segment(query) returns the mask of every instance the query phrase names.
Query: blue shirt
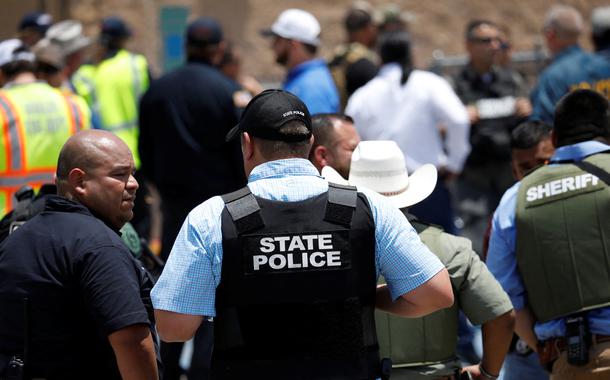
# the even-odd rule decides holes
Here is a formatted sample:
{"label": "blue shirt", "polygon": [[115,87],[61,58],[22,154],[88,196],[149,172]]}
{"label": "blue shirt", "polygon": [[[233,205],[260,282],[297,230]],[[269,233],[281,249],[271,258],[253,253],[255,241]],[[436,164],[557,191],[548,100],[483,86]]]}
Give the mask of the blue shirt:
{"label": "blue shirt", "polygon": [[[222,246],[221,213],[224,207],[223,200],[217,196],[206,201],[190,212],[179,233],[162,274],[151,294],[154,308],[185,314],[215,316],[215,290],[220,281],[223,252]],[[368,199],[375,224],[376,258],[377,274],[381,273],[386,278],[393,300],[423,284],[445,267],[421,241],[416,232],[401,212],[380,195],[372,192],[362,191]],[[258,166],[250,174],[248,186],[253,194],[266,199],[288,202],[301,201],[328,191],[328,183],[307,159],[287,159],[268,162]]]}
{"label": "blue shirt", "polygon": [[538,83],[530,95],[533,108],[533,112],[529,119],[534,120],[542,120],[549,123],[553,123],[553,115],[555,106],[562,96],[575,89],[582,88],[595,90],[599,87],[605,90],[610,79],[610,66],[606,60],[600,56],[583,51],[578,45],[573,45],[560,52],[554,59],[551,65],[543,71],[539,78]]}
{"label": "blue shirt", "polygon": [[[526,302],[526,292],[517,266],[516,255],[516,231],[515,220],[517,196],[520,183],[519,181],[505,192],[493,216],[492,227],[487,260],[488,267],[508,294],[516,310],[524,309]],[[558,148],[551,160],[577,160],[596,153],[610,149],[608,145],[595,141],[588,141]],[[589,311],[588,315],[591,331],[598,334],[610,335],[610,308],[606,307]],[[565,326],[563,318],[547,322],[535,324],[535,332],[539,340],[544,340],[553,337],[565,336]]]}
{"label": "blue shirt", "polygon": [[290,70],[283,85],[284,90],[291,92],[303,101],[312,115],[318,113],[335,113],[339,112],[339,95],[327,65],[323,59],[315,59],[304,62]]}

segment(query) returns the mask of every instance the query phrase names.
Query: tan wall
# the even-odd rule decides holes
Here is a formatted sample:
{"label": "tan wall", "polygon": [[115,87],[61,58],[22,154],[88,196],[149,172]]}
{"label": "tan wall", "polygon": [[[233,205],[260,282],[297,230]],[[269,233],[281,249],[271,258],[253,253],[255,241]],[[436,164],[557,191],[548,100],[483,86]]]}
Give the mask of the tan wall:
{"label": "tan wall", "polygon": [[[341,21],[345,10],[351,0],[178,0],[42,0],[56,14],[69,14],[83,22],[89,35],[95,35],[98,22],[103,16],[120,15],[135,29],[135,35],[130,47],[148,56],[155,73],[160,73],[160,59],[161,43],[158,29],[159,7],[163,5],[181,5],[189,7],[191,16],[206,15],[218,18],[224,25],[226,35],[242,48],[244,59],[244,71],[255,75],[265,81],[281,81],[284,71],[275,64],[268,43],[257,34],[261,28],[269,26],[281,10],[292,7],[302,8],[311,12],[319,19],[322,25],[322,55],[329,56],[333,47],[344,39]],[[549,0],[514,0],[510,1],[470,0],[438,0],[432,1],[405,0],[397,2],[417,16],[411,28],[414,39],[415,56],[417,65],[426,66],[430,61],[433,49],[441,49],[447,54],[463,53],[463,28],[470,18],[486,18],[508,25],[512,30],[514,46],[518,49],[531,49],[535,42],[540,40],[540,30],[545,11],[556,2]],[[5,38],[10,36],[25,9],[33,9],[41,0],[2,0],[3,10],[0,15],[1,24],[5,29],[0,28],[0,36]],[[605,0],[567,0],[561,2],[575,5],[588,20],[592,7],[607,4]],[[371,0],[376,6],[388,1]],[[582,42],[588,39],[588,33]]]}

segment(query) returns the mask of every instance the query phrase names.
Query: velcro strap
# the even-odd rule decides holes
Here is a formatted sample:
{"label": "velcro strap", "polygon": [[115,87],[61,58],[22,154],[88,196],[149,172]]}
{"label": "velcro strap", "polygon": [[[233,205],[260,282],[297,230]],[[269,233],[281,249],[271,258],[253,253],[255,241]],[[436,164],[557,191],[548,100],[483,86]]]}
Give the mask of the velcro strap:
{"label": "velcro strap", "polygon": [[237,230],[238,235],[263,227],[264,223],[260,214],[260,208],[256,199],[247,186],[232,193],[226,194],[221,196]]}
{"label": "velcro strap", "polygon": [[325,217],[324,219],[329,222],[344,225],[350,228],[353,213],[356,208],[357,202],[357,189],[352,186],[341,185],[333,183],[329,183],[328,196],[328,201],[326,207]]}

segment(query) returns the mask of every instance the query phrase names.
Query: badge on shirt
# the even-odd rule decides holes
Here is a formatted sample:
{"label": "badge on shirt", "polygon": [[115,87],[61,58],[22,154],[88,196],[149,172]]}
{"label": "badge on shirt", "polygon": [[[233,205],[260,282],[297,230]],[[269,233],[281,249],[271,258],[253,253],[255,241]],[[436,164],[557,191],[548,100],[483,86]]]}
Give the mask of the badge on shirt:
{"label": "badge on shirt", "polygon": [[351,268],[351,254],[349,248],[349,231],[333,231],[331,232],[323,232],[269,235],[246,235],[242,237],[244,265],[244,271],[246,275],[306,272],[329,270],[342,270]]}

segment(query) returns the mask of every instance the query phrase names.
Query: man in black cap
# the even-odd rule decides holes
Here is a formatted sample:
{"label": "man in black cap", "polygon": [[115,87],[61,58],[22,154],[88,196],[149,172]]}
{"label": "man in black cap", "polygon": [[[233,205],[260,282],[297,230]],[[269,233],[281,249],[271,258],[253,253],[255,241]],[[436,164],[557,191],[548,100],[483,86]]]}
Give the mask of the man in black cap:
{"label": "man in black cap", "polygon": [[36,11],[25,14],[22,18],[18,26],[18,37],[27,48],[31,48],[40,40],[45,37],[45,34],[53,22],[51,14]]}
{"label": "man in black cap", "polygon": [[[142,160],[142,174],[155,185],[161,196],[161,208],[163,216],[163,229],[161,256],[166,259],[182,223],[190,210],[200,203],[213,196],[236,190],[246,184],[238,141],[224,142],[225,135],[237,122],[238,112],[234,102],[234,94],[239,90],[239,86],[224,76],[215,66],[223,55],[224,46],[222,29],[218,22],[210,18],[200,18],[189,25],[185,35],[187,60],[185,65],[168,73],[153,83],[142,99],[140,106],[140,124],[139,147]],[[172,370],[178,371],[177,356],[173,361],[166,356],[171,346],[164,346],[163,351],[166,368],[166,379],[172,379]],[[173,347],[178,357],[181,348]]]}
{"label": "man in black cap", "polygon": [[[191,211],[176,240],[164,271],[151,294],[161,336],[164,341],[184,341],[191,338],[205,317],[214,317],[214,355],[212,361],[212,377],[219,379],[377,379],[383,375],[375,332],[374,317],[375,307],[405,316],[420,316],[451,305],[453,298],[447,272],[420,240],[401,212],[378,194],[346,186],[330,185],[307,159],[313,141],[311,119],[308,109],[298,97],[281,90],[267,90],[253,98],[244,111],[239,124],[228,133],[227,141],[240,137],[245,171],[249,176],[248,186],[232,193],[210,199]],[[376,287],[378,273],[388,280],[388,285]]]}

